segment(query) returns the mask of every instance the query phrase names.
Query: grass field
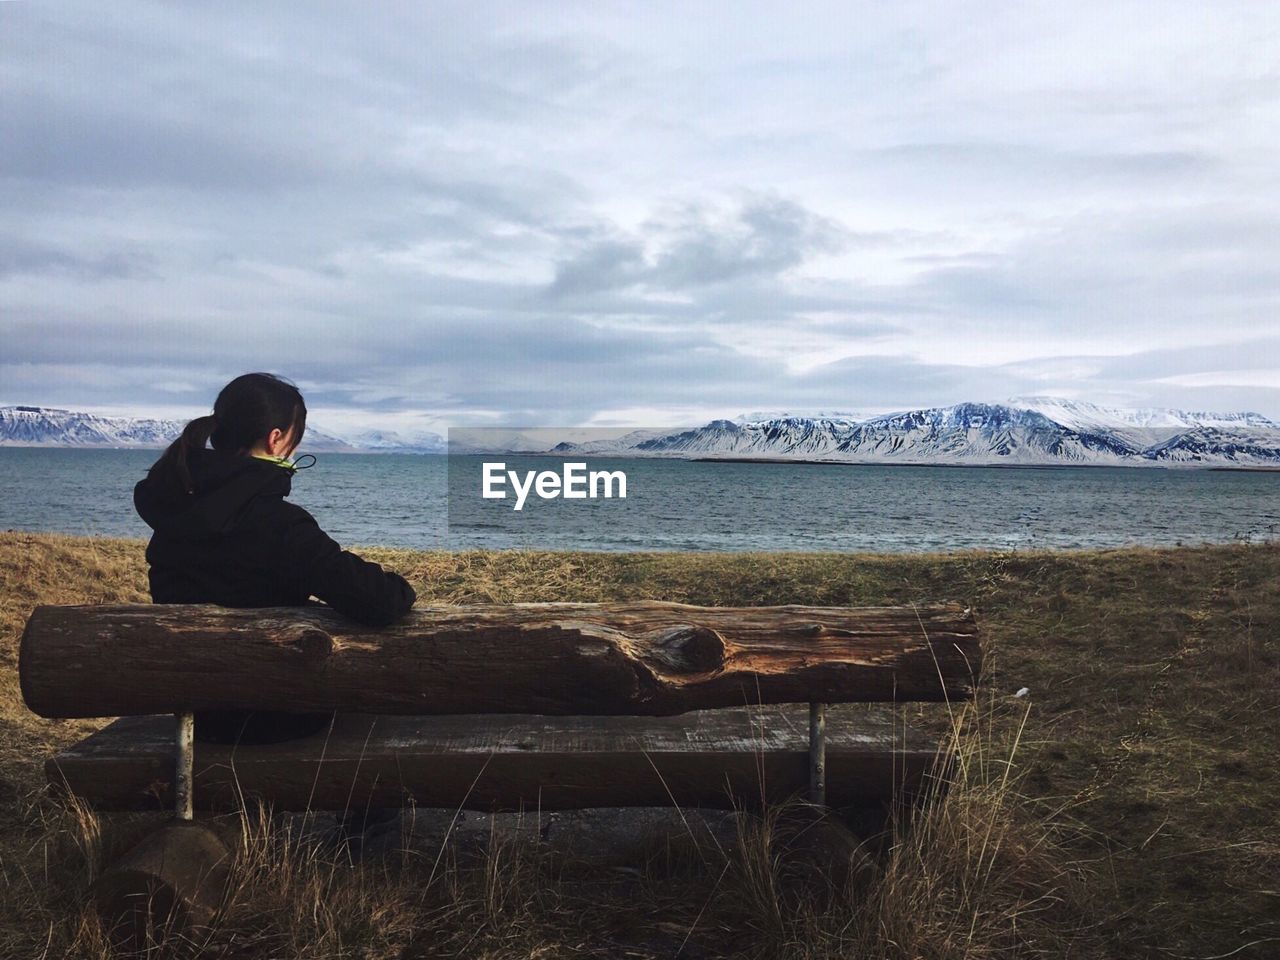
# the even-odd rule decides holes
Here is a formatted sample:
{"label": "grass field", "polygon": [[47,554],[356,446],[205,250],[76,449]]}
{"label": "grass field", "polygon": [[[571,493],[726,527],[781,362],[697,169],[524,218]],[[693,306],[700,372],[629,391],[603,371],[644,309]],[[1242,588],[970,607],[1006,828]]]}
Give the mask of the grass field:
{"label": "grass field", "polygon": [[[786,820],[745,821],[736,843],[708,848],[696,839],[657,842],[627,867],[566,862],[530,843],[497,839],[476,858],[441,849],[433,862],[353,866],[246,817],[247,849],[237,880],[241,894],[210,956],[581,957],[589,956],[970,957],[1035,956],[1207,958],[1280,956],[1280,546],[1272,544],[1154,550],[901,556],[756,554],[421,553],[372,549],[364,553],[406,574],[424,599],[455,603],[650,598],[706,604],[873,604],[954,599],[974,606],[984,632],[989,666],[980,703],[961,732],[970,767],[946,800],[884,850],[873,877],[847,893],[822,898],[789,883],[776,840]],[[42,721],[24,710],[16,677],[17,641],[34,605],[146,600],[141,542],[6,533],[0,541],[0,957],[106,956],[82,903],[92,873],[131,827],[62,808],[40,795],[42,763],[49,753],[95,729],[94,721]],[[939,725],[938,711],[921,710],[921,723]]]}

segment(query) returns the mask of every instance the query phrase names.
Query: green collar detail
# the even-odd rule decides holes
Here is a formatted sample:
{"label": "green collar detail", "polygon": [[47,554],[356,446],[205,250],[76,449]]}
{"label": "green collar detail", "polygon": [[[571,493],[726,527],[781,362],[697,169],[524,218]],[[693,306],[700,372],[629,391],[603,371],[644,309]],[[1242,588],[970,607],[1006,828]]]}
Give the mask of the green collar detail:
{"label": "green collar detail", "polygon": [[273,456],[265,454],[251,454],[252,457],[269,462],[286,469],[292,473],[298,469],[294,463],[285,458]]}

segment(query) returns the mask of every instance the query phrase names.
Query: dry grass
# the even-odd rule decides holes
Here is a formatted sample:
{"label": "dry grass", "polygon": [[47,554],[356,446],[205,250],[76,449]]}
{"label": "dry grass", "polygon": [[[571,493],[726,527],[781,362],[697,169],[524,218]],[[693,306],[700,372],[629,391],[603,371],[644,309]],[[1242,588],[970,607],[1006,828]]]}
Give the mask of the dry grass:
{"label": "dry grass", "polygon": [[[897,824],[851,882],[832,883],[821,844],[799,844],[796,837],[815,828],[813,811],[800,802],[737,818],[737,834],[727,841],[697,830],[657,836],[630,852],[625,865],[579,861],[540,841],[536,830],[493,830],[478,847],[447,841],[418,844],[411,828],[388,855],[362,862],[302,818],[279,818],[258,806],[217,824],[238,852],[227,903],[215,927],[194,941],[163,932],[143,956],[366,958],[477,957],[745,957],[829,960],[850,956],[974,960],[991,957],[1066,957],[1079,939],[1096,942],[1079,865],[1070,862],[1044,823],[1029,815],[1004,757],[993,767],[976,713],[967,706],[957,716],[951,742],[959,748],[958,774],[948,791],[930,800],[909,826]],[[111,825],[83,806],[42,804],[39,833],[49,862],[60,866],[10,895],[47,914],[48,936],[37,956],[116,957],[95,914],[81,906],[94,876],[139,834],[143,821]]]}
{"label": "dry grass", "polygon": [[[424,598],[458,602],[651,597],[711,604],[855,604],[954,599],[976,606],[989,642],[990,669],[982,704],[949,716],[922,709],[914,719],[955,738],[960,757],[953,788],[875,851],[875,866],[846,889],[825,888],[797,869],[792,810],[742,819],[729,839],[697,828],[658,837],[615,863],[582,860],[538,841],[537,830],[496,831],[482,843],[409,837],[391,856],[353,865],[342,848],[292,822],[247,811],[225,827],[241,839],[232,900],[206,954],[231,957],[913,957],[1266,957],[1279,948],[1280,816],[1280,548],[1261,546],[1028,554],[974,553],[935,556],[462,554],[368,551],[411,577]],[[56,806],[39,795],[40,763],[52,750],[85,734],[94,723],[41,721],[24,711],[16,687],[16,639],[34,604],[146,599],[140,543],[7,533],[0,540],[0,957],[108,956],[83,896],[96,870],[150,822]]]}

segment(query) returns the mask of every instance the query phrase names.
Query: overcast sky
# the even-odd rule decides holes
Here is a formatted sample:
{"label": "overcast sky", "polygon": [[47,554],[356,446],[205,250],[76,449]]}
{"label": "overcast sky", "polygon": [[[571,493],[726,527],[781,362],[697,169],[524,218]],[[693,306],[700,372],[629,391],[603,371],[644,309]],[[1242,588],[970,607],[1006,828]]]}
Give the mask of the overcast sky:
{"label": "overcast sky", "polygon": [[204,4],[0,3],[0,400],[112,411],[202,413],[228,378],[258,368],[296,379],[323,424],[441,427],[450,423],[665,425],[757,410],[872,411],[1045,393],[1113,404],[1280,412],[1280,9],[1273,3],[987,3],[801,4],[607,3]]}

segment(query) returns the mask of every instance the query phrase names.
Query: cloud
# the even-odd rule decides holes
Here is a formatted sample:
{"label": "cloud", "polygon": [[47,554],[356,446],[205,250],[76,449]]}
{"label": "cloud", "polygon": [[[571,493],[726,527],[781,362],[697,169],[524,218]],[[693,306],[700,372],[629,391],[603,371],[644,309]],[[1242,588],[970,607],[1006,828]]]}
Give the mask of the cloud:
{"label": "cloud", "polygon": [[150,256],[131,251],[113,250],[105,253],[73,252],[11,236],[0,235],[0,278],[21,275],[34,275],[65,279],[90,281],[154,276],[148,266]]}
{"label": "cloud", "polygon": [[776,278],[814,256],[840,251],[850,243],[850,232],[835,221],[817,215],[792,200],[776,197],[754,197],[727,211],[692,204],[649,218],[635,235],[607,235],[589,240],[569,258],[558,265],[548,292],[554,298],[568,298],[577,294],[641,287],[653,293],[673,294],[704,286],[760,277]]}
{"label": "cloud", "polygon": [[277,369],[298,380],[314,403],[377,419],[420,411],[450,421],[588,422],[604,411],[721,410],[909,406],[1052,392],[1144,404],[1251,408],[1280,418],[1275,382],[1280,302],[1280,161],[1270,39],[1280,22],[1266,6],[1166,7],[1154,32],[1137,9],[1097,3],[1072,12],[1044,2],[986,14],[939,3],[864,9],[814,3],[781,18],[771,5],[624,8],[461,4],[379,5],[358,18],[343,6],[227,3],[206,10],[142,3],[124,20],[95,4],[0,4],[0,202],[8,214],[0,242],[0,390],[11,400],[65,405],[205,408],[222,382],[247,369]]}
{"label": "cloud", "polygon": [[608,290],[624,289],[641,283],[651,271],[642,242],[633,239],[605,238],[591,244],[558,265],[549,293],[556,298]]}
{"label": "cloud", "polygon": [[753,200],[731,217],[717,222],[694,209],[673,223],[661,225],[664,232],[672,235],[672,241],[657,255],[653,272],[654,282],[667,289],[732,281],[748,276],[776,276],[803,263],[812,255],[839,251],[848,243],[845,229],[832,220],[816,215],[794,202],[782,199]]}

